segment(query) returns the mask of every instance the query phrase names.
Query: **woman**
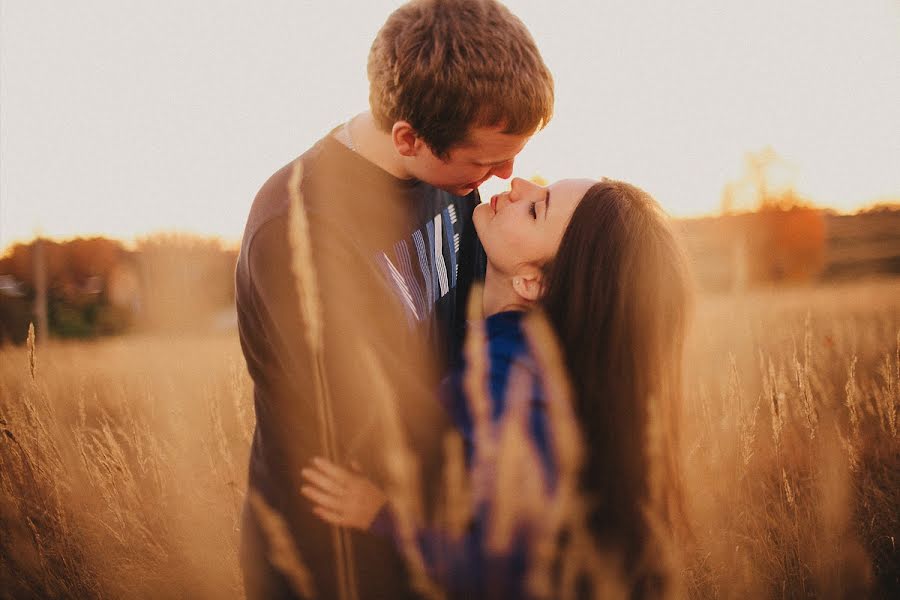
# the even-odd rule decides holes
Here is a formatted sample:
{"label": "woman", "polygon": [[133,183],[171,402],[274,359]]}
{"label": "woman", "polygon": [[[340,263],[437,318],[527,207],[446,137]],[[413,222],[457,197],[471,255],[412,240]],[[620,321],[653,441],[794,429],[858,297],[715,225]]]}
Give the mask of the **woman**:
{"label": "woman", "polygon": [[[587,503],[586,524],[598,549],[620,558],[620,573],[631,597],[664,596],[672,592],[672,569],[666,565],[660,542],[670,542],[682,515],[678,479],[678,410],[681,399],[681,364],[691,293],[685,257],[658,205],[648,194],[629,184],[615,181],[563,180],[546,188],[515,178],[509,191],[476,208],[474,222],[488,258],[483,300],[490,357],[489,382],[492,420],[497,423],[508,409],[505,400],[511,364],[529,361],[530,353],[520,326],[523,313],[537,304],[543,308],[560,342],[572,387],[573,408],[586,450],[578,486]],[[310,484],[301,491],[315,503],[318,516],[337,525],[367,528],[386,501],[383,494],[363,477],[323,460],[303,472]],[[557,469],[547,445],[547,425],[540,386],[534,386],[527,422],[551,483]],[[457,378],[451,380],[448,409],[468,444],[467,458],[472,458],[472,422]]]}

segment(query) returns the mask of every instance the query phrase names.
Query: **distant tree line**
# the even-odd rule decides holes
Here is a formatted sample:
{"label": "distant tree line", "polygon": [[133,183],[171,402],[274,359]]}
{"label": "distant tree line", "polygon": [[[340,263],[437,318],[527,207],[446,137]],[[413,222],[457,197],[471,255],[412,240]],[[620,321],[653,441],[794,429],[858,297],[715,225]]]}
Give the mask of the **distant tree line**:
{"label": "distant tree line", "polygon": [[720,216],[685,220],[679,225],[694,261],[695,275],[704,289],[740,290],[752,287],[802,283],[885,274],[900,274],[900,203],[886,202],[855,215],[838,215],[817,206],[794,189],[792,166],[768,147],[746,156],[743,176],[725,185],[722,193]]}
{"label": "distant tree line", "polygon": [[41,277],[46,283],[45,300],[48,332],[51,336],[80,338],[116,334],[137,330],[197,330],[211,327],[216,314],[226,312],[233,304],[233,274],[237,251],[216,240],[181,234],[160,234],[141,239],[130,249],[118,241],[101,237],[81,238],[61,242],[46,239],[13,245],[0,259],[0,342],[21,343],[27,334],[28,324],[36,321]]}

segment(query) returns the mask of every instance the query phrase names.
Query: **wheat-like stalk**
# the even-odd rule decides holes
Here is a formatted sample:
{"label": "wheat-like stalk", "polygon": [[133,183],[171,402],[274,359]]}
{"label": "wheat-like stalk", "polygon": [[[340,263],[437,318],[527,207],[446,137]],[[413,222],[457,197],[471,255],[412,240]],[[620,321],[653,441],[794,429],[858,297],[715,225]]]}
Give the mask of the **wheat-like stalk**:
{"label": "wheat-like stalk", "polygon": [[444,459],[443,482],[444,494],[440,504],[441,514],[439,524],[445,527],[452,542],[459,542],[464,534],[471,520],[473,511],[470,484],[466,467],[464,442],[462,436],[457,431],[451,431],[444,435],[443,447]]}
{"label": "wheat-like stalk", "polygon": [[308,220],[301,189],[303,174],[303,162],[298,159],[293,163],[288,184],[290,203],[288,214],[288,232],[291,251],[291,263],[304,321],[307,340],[314,355],[322,349],[323,314],[314,260]]}
{"label": "wheat-like stalk", "polygon": [[795,380],[799,391],[801,411],[805,419],[809,434],[811,440],[815,439],[818,428],[818,416],[813,401],[810,386],[810,381],[807,368],[805,364],[800,362],[795,355],[793,360],[795,375]]}
{"label": "wheat-like stalk", "polygon": [[750,462],[753,456],[756,431],[756,422],[762,397],[760,396],[752,410],[748,412],[743,406],[744,391],[737,365],[736,357],[733,353],[729,353],[729,370],[728,403],[732,408],[736,407],[737,421],[740,442],[739,449],[742,464],[746,467]]}
{"label": "wheat-like stalk", "polygon": [[529,530],[538,528],[546,515],[542,512],[547,504],[544,468],[528,428],[528,417],[532,402],[533,378],[526,368],[517,363],[510,369],[504,412],[500,425],[499,440],[496,457],[495,478],[485,541],[487,552],[494,554],[509,553],[516,532],[525,525]]}
{"label": "wheat-like stalk", "polygon": [[786,472],[782,467],[782,487],[784,496],[789,506],[793,508],[795,504],[795,498],[792,486],[791,486]]}
{"label": "wheat-like stalk", "polygon": [[896,335],[896,344],[893,352],[885,355],[879,370],[884,381],[884,385],[876,389],[876,404],[880,418],[883,422],[882,428],[894,438],[898,438],[898,425],[897,421],[898,405],[900,405],[900,330]]}
{"label": "wheat-like stalk", "polygon": [[546,400],[554,458],[558,467],[561,482],[572,483],[583,463],[585,451],[581,433],[572,406],[572,390],[561,347],[544,312],[536,309],[531,311],[522,322],[530,350],[536,360]]}
{"label": "wheat-like stalk", "polygon": [[749,465],[754,453],[754,449],[756,437],[756,424],[760,406],[762,401],[762,396],[759,396],[757,401],[749,415],[742,415],[740,426],[740,446],[742,461],[745,467]]}
{"label": "wheat-like stalk", "polygon": [[36,344],[35,335],[35,330],[33,322],[31,322],[28,329],[27,344],[28,349],[29,365],[30,375],[33,382],[35,380],[36,368],[36,355],[35,348]]}
{"label": "wheat-like stalk", "polygon": [[490,487],[490,465],[494,462],[495,448],[491,418],[490,391],[488,385],[489,361],[487,349],[488,345],[482,307],[483,288],[481,284],[473,284],[468,298],[467,313],[468,326],[464,350],[466,362],[466,369],[463,379],[463,388],[472,420],[474,449],[472,473],[473,504],[478,505],[488,497]]}
{"label": "wheat-like stalk", "polygon": [[858,441],[860,434],[860,418],[859,405],[857,396],[856,369],[858,360],[858,356],[854,355],[851,360],[850,366],[848,370],[848,379],[845,385],[845,404],[848,410],[851,428],[851,433],[853,441]]}
{"label": "wheat-like stalk", "polygon": [[[334,430],[334,419],[325,367],[323,336],[323,312],[314,260],[308,220],[302,192],[303,162],[298,159],[293,163],[288,183],[288,191],[290,202],[288,214],[288,232],[291,251],[291,262],[295,284],[300,301],[300,310],[304,321],[306,336],[312,358],[311,371],[314,383],[314,398],[324,457],[337,462],[336,438]],[[339,595],[342,600],[354,600],[357,596],[355,575],[351,566],[353,555],[349,533],[342,528],[330,524],[331,535],[334,544],[336,571]]]}
{"label": "wheat-like stalk", "polygon": [[811,312],[808,311],[804,323],[804,337],[803,360],[802,364],[795,356],[794,360],[797,383],[800,393],[801,407],[805,417],[809,431],[810,439],[815,439],[818,428],[818,412],[815,405],[812,390],[812,339]]}
{"label": "wheat-like stalk", "polygon": [[292,538],[287,524],[279,513],[269,506],[259,493],[252,489],[248,493],[248,500],[261,526],[268,542],[268,555],[271,562],[287,579],[296,593],[303,598],[315,598],[314,578],[306,566]]}
{"label": "wheat-like stalk", "polygon": [[359,350],[363,372],[372,385],[372,397],[380,422],[388,476],[388,487],[387,494],[393,506],[402,553],[410,570],[411,582],[414,589],[425,598],[439,600],[443,599],[444,593],[429,577],[425,561],[417,541],[417,532],[423,523],[423,512],[419,489],[418,464],[408,445],[399,417],[395,391],[384,371],[379,359],[370,348],[362,346]]}
{"label": "wheat-like stalk", "polygon": [[838,438],[847,455],[848,462],[851,472],[858,473],[862,465],[861,458],[859,451],[858,445],[852,436],[852,432],[849,436],[845,436],[841,430],[837,422],[835,422],[834,426]]}
{"label": "wheat-like stalk", "polygon": [[785,409],[782,397],[783,393],[779,389],[779,383],[776,377],[774,366],[771,359],[768,360],[768,369],[762,369],[762,376],[763,392],[770,410],[773,439],[773,443],[776,454],[780,456],[782,433],[785,421],[784,411]]}
{"label": "wheat-like stalk", "polygon": [[[617,569],[609,570],[609,561],[602,560],[586,524],[586,504],[579,491],[578,479],[585,457],[585,447],[572,405],[572,388],[565,364],[563,352],[546,316],[541,310],[535,308],[522,322],[530,350],[536,361],[544,394],[553,458],[557,471],[557,481],[531,545],[532,554],[526,581],[530,595],[541,598],[554,597],[575,598],[575,577],[585,574],[591,581],[595,591],[604,589],[608,591],[608,597],[616,597],[617,582],[621,581]],[[563,530],[567,532],[571,540],[559,562],[562,566],[559,589],[554,585],[551,574],[557,558],[556,545]]]}
{"label": "wheat-like stalk", "polygon": [[231,361],[229,368],[229,375],[231,398],[239,426],[241,436],[245,443],[249,444],[252,440],[253,434],[253,421],[246,407],[247,390],[246,377],[246,371],[238,366],[237,361]]}

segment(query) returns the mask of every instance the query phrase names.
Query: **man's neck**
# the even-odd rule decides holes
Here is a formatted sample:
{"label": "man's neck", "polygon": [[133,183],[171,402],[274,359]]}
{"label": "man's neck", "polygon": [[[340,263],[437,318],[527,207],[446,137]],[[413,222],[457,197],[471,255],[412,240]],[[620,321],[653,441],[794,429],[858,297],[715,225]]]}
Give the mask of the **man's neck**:
{"label": "man's neck", "polygon": [[485,318],[504,311],[525,311],[529,309],[531,304],[514,291],[511,278],[497,271],[489,262],[486,269],[483,296],[483,312]]}
{"label": "man's neck", "polygon": [[395,177],[399,179],[411,179],[410,175],[404,166],[402,158],[394,146],[390,132],[385,132],[378,127],[371,113],[367,111],[354,116],[348,123],[347,131],[350,138],[350,147],[361,156]]}

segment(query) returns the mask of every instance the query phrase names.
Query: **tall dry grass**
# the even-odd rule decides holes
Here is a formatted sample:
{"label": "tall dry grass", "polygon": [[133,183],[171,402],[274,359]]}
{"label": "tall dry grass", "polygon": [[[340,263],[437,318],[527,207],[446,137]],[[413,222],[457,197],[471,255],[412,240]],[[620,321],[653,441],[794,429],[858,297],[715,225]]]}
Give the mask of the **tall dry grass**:
{"label": "tall dry grass", "polygon": [[900,285],[896,282],[873,282],[818,290],[801,289],[761,292],[745,296],[707,298],[700,303],[688,361],[688,398],[684,431],[686,480],[697,540],[688,560],[687,581],[691,595],[699,597],[895,597],[900,590],[900,560],[895,541],[900,531],[900,444],[894,424],[900,400],[896,383],[900,367]]}
{"label": "tall dry grass", "polygon": [[[893,596],[900,590],[900,558],[895,547],[900,528],[900,446],[897,423],[900,386],[900,282],[889,281],[823,289],[798,289],[701,298],[690,343],[687,402],[683,427],[685,479],[695,539],[681,548],[685,591],[694,598]],[[0,597],[241,597],[237,552],[239,517],[245,491],[247,455],[253,420],[249,381],[234,336],[199,338],[125,338],[99,342],[0,348]],[[483,492],[478,481],[467,482],[459,462],[452,463],[443,481],[462,499]],[[577,499],[568,494],[551,500],[546,536],[577,511]],[[603,564],[586,543],[568,565],[603,574]],[[552,447],[567,457],[563,464],[578,464],[578,449],[566,435]],[[512,416],[495,452],[521,432]],[[534,572],[532,589],[553,595],[543,574]],[[466,515],[449,501],[445,511],[457,528]],[[520,474],[512,463],[502,476],[515,483]],[[447,440],[448,453],[459,454],[461,443],[452,437]],[[301,563],[293,566],[298,586],[305,585]],[[502,526],[494,531],[498,545],[506,539]],[[543,368],[552,369],[555,361],[538,356]],[[556,415],[564,431],[569,417]]]}
{"label": "tall dry grass", "polygon": [[[1,597],[238,597],[242,592],[237,559],[238,528],[253,419],[250,390],[237,340],[230,336],[186,339],[141,337],[89,343],[37,345],[35,362],[24,348],[4,348],[0,353],[0,591]],[[35,379],[29,375],[34,361],[37,365]]]}

